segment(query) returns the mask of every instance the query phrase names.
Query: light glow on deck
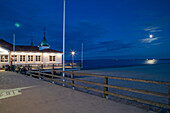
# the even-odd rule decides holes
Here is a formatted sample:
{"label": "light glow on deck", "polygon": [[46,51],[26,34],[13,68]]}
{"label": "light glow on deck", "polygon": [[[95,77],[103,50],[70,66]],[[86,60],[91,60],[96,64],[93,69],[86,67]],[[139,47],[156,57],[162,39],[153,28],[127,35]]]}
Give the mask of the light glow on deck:
{"label": "light glow on deck", "polygon": [[20,95],[22,94],[21,90],[29,88],[37,87],[35,86],[28,86],[30,87],[25,87],[10,89],[4,89],[0,90],[0,99],[8,98],[11,97],[15,96]]}

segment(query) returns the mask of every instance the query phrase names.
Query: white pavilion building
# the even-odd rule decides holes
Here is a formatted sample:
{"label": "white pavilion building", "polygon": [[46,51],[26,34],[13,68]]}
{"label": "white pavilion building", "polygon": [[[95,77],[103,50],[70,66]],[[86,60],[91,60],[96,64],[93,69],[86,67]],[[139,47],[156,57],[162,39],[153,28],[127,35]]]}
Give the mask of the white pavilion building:
{"label": "white pavilion building", "polygon": [[[44,36],[42,41],[40,45],[41,46],[33,46],[33,44],[31,41],[31,46],[24,46],[16,45],[15,47],[15,51],[13,51],[13,44],[9,43],[6,41],[2,39],[0,39],[0,68],[2,68],[6,65],[11,65],[11,63],[16,65],[35,64],[62,64],[62,53],[63,52],[51,49],[50,50],[50,46],[47,41],[45,36],[45,32],[44,31]],[[14,57],[15,59],[15,64],[14,61]]]}

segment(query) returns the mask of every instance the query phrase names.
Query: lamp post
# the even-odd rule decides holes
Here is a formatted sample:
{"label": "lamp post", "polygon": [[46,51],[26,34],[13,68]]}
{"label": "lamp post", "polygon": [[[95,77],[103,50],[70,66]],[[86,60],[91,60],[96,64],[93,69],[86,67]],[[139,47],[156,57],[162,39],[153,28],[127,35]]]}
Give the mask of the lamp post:
{"label": "lamp post", "polygon": [[[64,78],[65,76],[65,71],[64,73],[65,69],[65,0],[64,1],[63,14],[63,76]],[[65,79],[63,78],[63,82],[66,82],[65,81]],[[66,85],[63,83],[63,87],[64,86]]]}
{"label": "lamp post", "polygon": [[81,67],[79,68],[83,68],[83,42],[82,44],[82,48],[81,52],[82,50],[81,55],[81,66],[80,64]]}
{"label": "lamp post", "polygon": [[72,56],[72,69],[74,64],[74,59],[75,51],[73,51],[71,52]]}
{"label": "lamp post", "polygon": [[15,71],[15,33],[13,35],[13,45],[14,57],[14,61],[13,59],[14,63],[13,62],[14,66],[14,68],[13,66],[14,70],[12,71]]}
{"label": "lamp post", "polygon": [[[13,33],[13,50],[14,54],[12,59],[11,60],[13,59],[13,71],[15,71],[15,33]],[[19,23],[15,23],[15,27],[18,28],[20,27],[20,24]]]}

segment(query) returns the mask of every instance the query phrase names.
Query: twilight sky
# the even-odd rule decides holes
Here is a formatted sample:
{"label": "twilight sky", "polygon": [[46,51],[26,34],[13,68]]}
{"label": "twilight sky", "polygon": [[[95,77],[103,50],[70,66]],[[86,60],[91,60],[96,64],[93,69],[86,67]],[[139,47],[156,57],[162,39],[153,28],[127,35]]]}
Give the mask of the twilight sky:
{"label": "twilight sky", "polygon": [[[80,59],[81,43],[84,43],[84,55],[85,59],[99,59],[140,58],[170,58],[170,0],[66,0],[66,59],[71,59],[70,51],[75,49],[76,53],[76,59]],[[51,48],[62,51],[62,22],[63,0],[0,0],[0,38],[12,43],[12,33],[16,32],[16,45],[30,45],[31,38],[33,38],[34,45],[39,45],[43,38],[43,28],[46,28],[46,36],[47,40],[51,46]],[[19,23],[20,27],[15,27],[15,23]],[[153,38],[149,38],[149,34],[153,34]]]}

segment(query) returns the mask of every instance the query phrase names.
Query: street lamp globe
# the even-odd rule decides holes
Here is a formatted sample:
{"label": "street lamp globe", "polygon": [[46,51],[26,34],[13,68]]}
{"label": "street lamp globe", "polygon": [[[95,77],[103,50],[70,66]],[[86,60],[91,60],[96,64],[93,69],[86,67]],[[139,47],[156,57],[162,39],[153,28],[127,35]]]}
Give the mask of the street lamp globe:
{"label": "street lamp globe", "polygon": [[75,55],[75,52],[73,51],[70,53],[73,55]]}

